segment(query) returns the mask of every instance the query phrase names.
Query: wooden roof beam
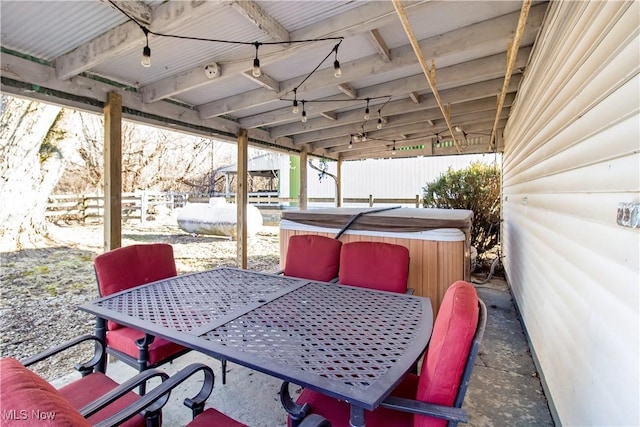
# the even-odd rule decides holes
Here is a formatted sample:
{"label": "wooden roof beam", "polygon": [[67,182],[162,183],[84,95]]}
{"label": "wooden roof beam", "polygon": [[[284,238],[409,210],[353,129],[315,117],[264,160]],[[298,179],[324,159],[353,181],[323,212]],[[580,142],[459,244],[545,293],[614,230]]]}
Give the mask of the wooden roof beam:
{"label": "wooden roof beam", "polygon": [[290,33],[276,20],[262,9],[256,2],[244,0],[242,1],[232,1],[231,6],[251,22],[259,29],[265,33],[271,40],[278,41],[290,41]]}
{"label": "wooden roof beam", "polygon": [[387,63],[391,62],[391,59],[389,49],[386,44],[383,38],[378,29],[373,29],[366,33],[373,46],[376,50],[380,58],[383,62]]}
{"label": "wooden roof beam", "polygon": [[[435,79],[435,68],[433,65],[431,69],[428,68],[419,43],[414,33],[403,6],[400,0],[393,0],[394,6],[407,35],[416,55],[434,96],[445,119],[448,127],[453,135],[453,132],[449,116],[448,108],[443,103],[437,89]],[[459,152],[463,151],[454,135],[453,140],[454,144]]]}
{"label": "wooden roof beam", "polygon": [[503,87],[498,98],[496,118],[494,124],[491,134],[489,145],[489,149],[493,149],[497,131],[499,118],[503,105],[506,94],[506,88],[509,84],[510,79],[513,71],[517,54],[526,25],[527,19],[531,5],[531,0],[524,0],[521,10],[520,15],[515,34],[513,39],[509,44],[507,51],[507,65]]}
{"label": "wooden roof beam", "polygon": [[103,2],[113,7],[113,4],[124,11],[130,16],[139,22],[143,24],[148,26],[151,24],[153,12],[151,6],[140,1],[120,0],[100,0]]}

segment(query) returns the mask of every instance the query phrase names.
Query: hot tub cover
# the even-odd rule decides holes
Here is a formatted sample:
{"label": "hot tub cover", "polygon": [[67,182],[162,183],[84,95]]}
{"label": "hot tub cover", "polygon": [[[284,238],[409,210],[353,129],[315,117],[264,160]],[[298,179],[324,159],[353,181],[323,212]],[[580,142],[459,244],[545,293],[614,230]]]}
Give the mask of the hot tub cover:
{"label": "hot tub cover", "polygon": [[456,228],[462,230],[467,236],[471,232],[473,217],[473,212],[469,210],[449,209],[395,208],[382,211],[378,208],[325,208],[283,212],[282,218],[290,221],[313,226],[342,229],[356,216],[360,215],[348,228],[352,230],[364,230],[398,232],[415,232],[446,228]]}

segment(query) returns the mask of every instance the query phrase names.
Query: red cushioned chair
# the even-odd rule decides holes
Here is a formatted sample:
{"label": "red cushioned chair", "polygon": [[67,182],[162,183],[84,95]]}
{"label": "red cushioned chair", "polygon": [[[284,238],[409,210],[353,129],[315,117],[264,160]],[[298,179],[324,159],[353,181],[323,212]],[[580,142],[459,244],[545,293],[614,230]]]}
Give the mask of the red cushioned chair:
{"label": "red cushioned chair", "polygon": [[[3,411],[11,410],[25,418],[20,425],[28,425],[25,421],[32,420],[35,411],[55,414],[56,425],[98,425],[116,414],[123,416],[124,426],[133,427],[144,427],[149,422],[159,424],[160,420],[159,408],[151,409],[140,414],[141,411],[128,411],[128,407],[140,399],[139,395],[131,391],[152,378],[159,377],[164,381],[168,376],[155,370],[148,370],[120,385],[101,372],[94,371],[96,367],[105,356],[105,348],[101,339],[92,335],[84,335],[24,360],[20,362],[11,358],[4,358],[0,360],[1,379],[0,383]],[[90,361],[74,366],[83,376],[79,379],[74,381],[57,390],[27,367],[85,342],[94,342],[94,354]],[[95,401],[99,401],[92,411],[83,408]]]}
{"label": "red cushioned chair", "polygon": [[[156,369],[148,369],[120,385],[99,372],[93,372],[101,358],[105,357],[104,345],[98,337],[85,335],[20,362],[12,358],[0,358],[0,400],[3,412],[2,426],[72,426],[76,427],[97,426],[103,427],[116,425],[157,427],[161,425],[161,411],[173,389],[200,371],[204,374],[201,387],[195,397],[184,399],[184,404],[192,410],[193,421],[187,427],[212,426],[241,427],[247,426],[212,408],[204,409],[205,403],[213,390],[214,374],[208,366],[197,363],[187,366],[171,377]],[[26,367],[83,342],[91,340],[95,342],[94,356],[89,362],[75,366],[83,374],[81,378],[57,390],[46,381]],[[162,382],[143,396],[136,395],[132,390],[153,377],[160,377]],[[312,427],[321,427],[329,425],[322,417],[310,416],[301,425]]]}
{"label": "red cushioned chair", "polygon": [[380,242],[358,241],[344,244],[340,255],[339,278],[339,283],[347,285],[401,293],[406,293],[409,270],[409,252],[407,248],[401,245]]}
{"label": "red cushioned chair", "polygon": [[285,267],[283,271],[284,275],[288,276],[328,282],[334,280],[338,276],[338,272],[342,242],[336,239],[319,235],[293,235],[289,239],[285,263]]}
{"label": "red cushioned chair", "polygon": [[[422,363],[420,375],[409,374],[405,379],[375,411],[365,411],[365,419],[367,427],[440,427],[447,425],[454,426],[461,422],[468,423],[467,413],[461,408],[486,324],[486,307],[478,297],[475,288],[467,282],[458,281],[448,288],[436,319],[428,348]],[[307,389],[305,389],[291,407],[292,412],[306,415],[307,411],[325,417],[334,427],[349,426],[350,408],[349,404]],[[289,400],[288,386],[285,382],[281,393]],[[304,404],[308,404],[308,409],[303,409]],[[289,418],[290,425],[295,423]]]}
{"label": "red cushioned chair", "polygon": [[[175,276],[177,273],[172,246],[164,243],[140,244],[118,248],[95,257],[94,264],[100,296],[106,296],[141,285]],[[157,338],[132,328],[108,321],[106,335],[107,352],[140,371],[166,363],[189,351],[184,347],[161,338]],[[98,328],[97,334],[105,333]],[[140,391],[144,395],[144,385]],[[103,365],[100,369],[104,372],[105,368]]]}

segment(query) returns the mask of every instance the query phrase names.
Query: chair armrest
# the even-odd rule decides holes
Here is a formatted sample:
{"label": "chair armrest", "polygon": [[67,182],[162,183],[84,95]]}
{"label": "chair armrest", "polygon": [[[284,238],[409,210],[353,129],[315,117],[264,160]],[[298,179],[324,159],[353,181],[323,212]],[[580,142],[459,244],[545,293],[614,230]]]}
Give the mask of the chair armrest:
{"label": "chair armrest", "polygon": [[[104,427],[118,425],[142,411],[146,409],[149,411],[158,411],[165,405],[169,398],[171,392],[174,388],[199,371],[203,371],[205,377],[201,388],[197,395],[191,398],[185,399],[184,404],[192,409],[195,415],[203,410],[205,402],[213,390],[214,380],[214,373],[208,366],[198,363],[194,363],[184,368],[174,375],[165,379],[161,384],[149,391],[137,401],[121,411],[97,424],[96,427]],[[139,376],[149,371],[155,371],[155,369],[150,369],[142,372]],[[137,386],[132,384],[131,390]],[[98,404],[95,402],[90,405]]]}
{"label": "chair armrest", "polygon": [[281,403],[286,412],[287,412],[293,421],[293,425],[297,425],[296,422],[301,422],[307,415],[311,406],[307,403],[300,405],[295,402],[291,396],[289,390],[289,381],[284,381],[281,386],[279,394]]}
{"label": "chair armrest", "polygon": [[[166,373],[158,369],[148,369],[141,372],[135,376],[124,382],[98,399],[78,410],[86,419],[103,409],[123,396],[153,378],[160,377],[163,382],[170,378]],[[137,410],[132,413],[127,417],[122,420],[123,421],[135,415],[155,402],[155,400],[144,407]],[[158,411],[166,402],[165,400],[160,406],[148,409],[149,412]],[[129,406],[126,411],[128,412]]]}
{"label": "chair armrest", "polygon": [[428,403],[421,401],[392,396],[388,396],[379,406],[393,410],[434,417],[458,423],[468,423],[468,416],[465,410],[461,408],[452,407]]}
{"label": "chair armrest", "polygon": [[83,342],[90,341],[94,341],[95,345],[94,354],[92,358],[88,361],[83,363],[79,363],[74,366],[76,370],[80,371],[84,375],[91,373],[105,356],[105,346],[100,338],[91,334],[87,334],[75,338],[59,345],[51,348],[21,361],[22,364],[26,367],[46,359],[52,356],[75,346]]}

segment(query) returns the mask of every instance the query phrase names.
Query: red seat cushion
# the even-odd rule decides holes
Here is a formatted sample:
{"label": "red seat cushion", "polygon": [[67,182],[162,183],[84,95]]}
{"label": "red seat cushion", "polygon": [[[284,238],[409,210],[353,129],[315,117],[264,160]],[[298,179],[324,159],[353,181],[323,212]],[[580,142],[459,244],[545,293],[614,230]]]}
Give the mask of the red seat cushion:
{"label": "red seat cushion", "polygon": [[[135,341],[146,336],[143,332],[127,327],[122,327],[107,332],[106,339],[107,346],[120,351],[136,359],[139,357],[139,350]],[[185,347],[155,336],[153,343],[149,347],[149,352],[148,365],[154,365],[179,352],[185,350]]]}
{"label": "red seat cushion", "polygon": [[[118,248],[97,256],[94,261],[94,265],[100,293],[102,297],[151,282],[175,276],[177,273],[172,246],[164,243],[134,245]],[[121,326],[109,320],[108,325],[109,330],[116,329]]]}
{"label": "red seat cushion", "polygon": [[247,427],[246,425],[239,422],[216,410],[212,408],[209,408],[199,415],[193,421],[189,423],[186,427],[211,427],[215,426],[234,427]]}
{"label": "red seat cushion", "polygon": [[[114,389],[119,385],[117,383],[102,373],[93,373],[60,388],[58,392],[63,396],[78,410]],[[138,395],[130,391],[129,393],[117,400],[101,411],[88,418],[88,421],[93,425],[113,415],[138,400]],[[145,427],[145,419],[139,414],[120,425],[128,427]]]}
{"label": "red seat cushion", "polygon": [[338,276],[338,272],[340,259],[340,251],[343,243],[339,240],[319,235],[294,235],[289,238],[284,271],[285,276],[289,276],[321,281],[329,281]]}
{"label": "red seat cushion", "polygon": [[402,293],[406,292],[409,269],[409,251],[405,246],[381,242],[363,242],[352,242],[344,244],[340,256],[340,262],[339,283],[348,285]]}
{"label": "red seat cushion", "polygon": [[90,425],[74,407],[56,390],[45,380],[25,367],[17,360],[10,358],[2,358],[0,362],[0,398],[2,414],[1,426],[18,426],[22,427],[31,425],[44,426],[68,426],[81,427]]}
{"label": "red seat cushion", "polygon": [[[330,422],[332,427],[349,427],[350,409],[350,405],[346,402],[338,400],[305,388],[297,400],[297,404],[309,403],[311,408],[310,414],[315,413],[321,415]],[[396,411],[384,408],[378,408],[373,412],[369,411],[365,411],[365,421],[367,427],[410,427],[413,423],[413,414]],[[417,376],[412,376],[415,378],[406,380],[392,394],[397,396],[408,398],[415,398],[415,388],[417,384]],[[291,423],[289,418],[288,424],[290,427]]]}
{"label": "red seat cushion", "polygon": [[[456,397],[469,352],[477,327],[479,313],[477,292],[471,284],[463,281],[459,281],[451,285],[446,292],[437,315],[429,345],[421,369],[416,399],[431,403],[452,406]],[[415,427],[426,427],[445,426],[447,421],[423,416],[415,416]]]}

